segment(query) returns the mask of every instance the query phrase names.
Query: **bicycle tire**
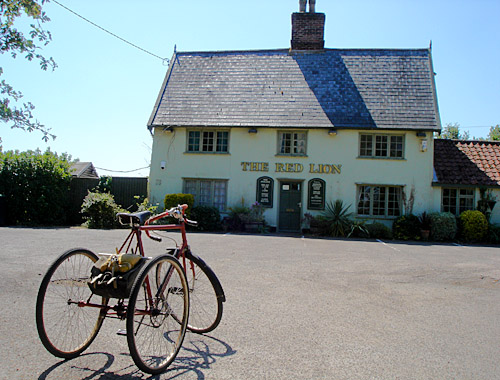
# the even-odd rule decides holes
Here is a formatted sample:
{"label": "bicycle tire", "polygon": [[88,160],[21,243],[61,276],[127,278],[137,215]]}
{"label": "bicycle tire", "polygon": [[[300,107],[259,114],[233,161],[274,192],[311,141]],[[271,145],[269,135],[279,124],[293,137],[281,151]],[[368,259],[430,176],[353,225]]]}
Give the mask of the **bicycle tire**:
{"label": "bicycle tire", "polygon": [[[42,343],[46,349],[56,357],[68,359],[79,356],[93,341],[101,328],[106,313],[101,309],[93,307],[82,307],[77,305],[78,301],[87,301],[92,294],[87,282],[90,276],[92,266],[99,257],[88,249],[76,248],[65,252],[51,264],[42,281],[38,292],[36,306],[36,320],[37,330]],[[108,299],[100,296],[102,305],[107,305]]]}
{"label": "bicycle tire", "polygon": [[192,332],[200,334],[206,333],[215,329],[219,324],[221,320],[223,312],[223,304],[225,297],[222,287],[217,277],[213,271],[202,259],[191,252],[187,250],[186,255],[186,275],[188,283],[190,296],[190,314],[187,328]]}
{"label": "bicycle tire", "polygon": [[[138,368],[147,373],[155,375],[162,373],[175,359],[182,345],[187,328],[189,313],[189,295],[185,273],[180,263],[175,257],[166,254],[154,258],[144,266],[133,285],[127,309],[127,340],[131,356]],[[161,281],[149,281],[156,278],[160,271]]]}

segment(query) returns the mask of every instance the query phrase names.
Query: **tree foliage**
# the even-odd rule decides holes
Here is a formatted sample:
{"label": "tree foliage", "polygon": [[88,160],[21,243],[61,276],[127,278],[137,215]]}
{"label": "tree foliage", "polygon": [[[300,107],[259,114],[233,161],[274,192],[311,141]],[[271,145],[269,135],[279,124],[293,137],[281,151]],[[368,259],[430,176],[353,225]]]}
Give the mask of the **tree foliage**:
{"label": "tree foliage", "polygon": [[[42,70],[54,69],[58,66],[52,58],[45,58],[40,52],[41,47],[47,45],[51,40],[51,33],[44,29],[42,25],[50,20],[42,9],[42,5],[50,0],[32,0],[0,0],[0,54],[8,54],[15,59],[19,54],[23,54],[26,59],[30,61],[37,60]],[[36,130],[42,133],[42,139],[46,141],[51,137],[56,137],[49,133],[50,129],[41,124],[33,115],[34,106],[30,101],[17,106],[17,102],[23,97],[21,92],[17,91],[3,79],[0,82],[0,119],[12,128],[19,128],[31,132]],[[30,28],[26,34],[18,29],[15,22],[26,17],[31,20]],[[3,74],[3,70],[0,66],[0,78]]]}
{"label": "tree foliage", "polygon": [[488,133],[487,139],[491,141],[500,141],[500,124],[497,124],[497,125],[493,127],[494,126],[490,127],[490,128],[489,135]]}
{"label": "tree foliage", "polygon": [[8,224],[25,225],[63,225],[66,220],[66,212],[68,201],[69,188],[71,179],[70,168],[71,157],[66,154],[59,155],[48,150],[44,154],[40,150],[23,152],[15,151],[0,152],[0,194],[6,198],[7,212],[7,220]]}
{"label": "tree foliage", "polygon": [[468,131],[461,132],[460,129],[460,125],[457,123],[447,123],[445,127],[443,129],[441,133],[437,138],[444,139],[457,139],[466,140],[470,139],[470,135]]}

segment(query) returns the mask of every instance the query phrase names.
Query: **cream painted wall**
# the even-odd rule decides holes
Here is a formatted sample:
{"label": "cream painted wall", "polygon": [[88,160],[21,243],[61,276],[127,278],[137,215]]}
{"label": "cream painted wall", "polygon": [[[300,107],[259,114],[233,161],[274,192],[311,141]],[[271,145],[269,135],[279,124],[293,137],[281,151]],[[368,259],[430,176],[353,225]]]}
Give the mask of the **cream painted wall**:
{"label": "cream painted wall", "polygon": [[[414,188],[415,199],[413,212],[417,214],[425,211],[440,210],[436,206],[436,189],[431,187],[433,154],[432,133],[427,133],[427,151],[421,152],[421,138],[416,136],[416,132],[395,132],[405,135],[404,160],[366,159],[358,158],[359,150],[359,135],[361,131],[339,130],[337,136],[329,136],[326,130],[307,130],[307,157],[277,156],[278,134],[277,129],[259,128],[257,134],[249,134],[247,128],[231,128],[230,133],[229,154],[200,154],[186,153],[186,128],[175,128],[173,132],[166,132],[157,127],[154,132],[153,148],[150,177],[150,200],[163,206],[164,194],[182,192],[183,178],[228,179],[228,207],[239,205],[243,198],[247,207],[256,200],[256,180],[262,176],[268,176],[274,179],[274,208],[266,210],[265,216],[270,225],[276,226],[279,203],[279,180],[303,180],[302,193],[302,214],[306,212],[319,213],[307,210],[307,182],[313,178],[322,178],[326,183],[326,201],[342,199],[345,204],[352,204],[350,211],[356,211],[356,184],[404,185],[407,195]],[[310,164],[315,164],[315,169],[321,164],[333,164],[341,167],[341,173],[331,174],[310,173]],[[243,171],[242,162],[261,162],[268,163],[268,171]],[[276,163],[302,164],[303,172],[276,172]],[[161,169],[161,161],[165,161],[165,168]]]}

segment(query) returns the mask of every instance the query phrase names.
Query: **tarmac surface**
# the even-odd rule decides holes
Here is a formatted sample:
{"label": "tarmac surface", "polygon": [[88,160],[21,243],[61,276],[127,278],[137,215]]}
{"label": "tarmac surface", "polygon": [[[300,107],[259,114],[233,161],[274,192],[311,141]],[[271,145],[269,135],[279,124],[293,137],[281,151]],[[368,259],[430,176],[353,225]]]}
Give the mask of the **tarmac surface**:
{"label": "tarmac surface", "polygon": [[[192,233],[188,235],[192,250],[205,259],[219,277],[227,297],[221,324],[206,337],[187,332],[182,351],[166,373],[158,376],[150,376],[139,371],[130,357],[126,338],[115,334],[125,323],[107,319],[94,343],[78,358],[66,361],[54,357],[44,349],[38,337],[35,324],[35,300],[42,277],[52,261],[70,247],[85,247],[97,252],[112,252],[126,236],[127,230],[115,230],[0,228],[1,259],[0,294],[0,379],[78,380],[179,379],[255,380],[333,379],[500,379],[500,249],[496,247],[462,246],[450,244],[414,243],[303,238],[299,236],[214,234]],[[164,245],[145,239],[147,255],[162,254]],[[169,235],[179,241],[179,234]]]}

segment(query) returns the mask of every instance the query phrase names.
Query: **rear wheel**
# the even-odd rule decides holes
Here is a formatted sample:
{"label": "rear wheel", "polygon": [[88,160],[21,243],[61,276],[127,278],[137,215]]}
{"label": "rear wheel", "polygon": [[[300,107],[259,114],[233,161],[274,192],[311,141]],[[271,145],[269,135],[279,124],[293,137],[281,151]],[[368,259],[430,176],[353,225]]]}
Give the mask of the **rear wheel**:
{"label": "rear wheel", "polygon": [[218,280],[212,270],[207,266],[203,260],[189,252],[186,252],[186,274],[190,296],[190,314],[187,328],[191,331],[197,333],[206,333],[215,329],[219,324],[222,317],[224,296]]}
{"label": "rear wheel", "polygon": [[186,330],[189,312],[189,296],[186,279],[183,269],[177,259],[169,255],[162,255],[151,260],[141,271],[136,280],[132,289],[127,311],[127,339],[131,355],[135,363],[142,371],[152,374],[162,373],[174,360],[182,345]]}
{"label": "rear wheel", "polygon": [[[91,251],[84,249],[72,249],[60,256],[51,266],[43,278],[37,297],[36,310],[36,319],[37,329],[41,340],[46,349],[54,355],[63,358],[74,358],[80,354],[92,343],[102,325],[105,315],[105,311],[95,307],[83,306],[80,302],[86,302],[93,295],[87,284],[91,273],[91,269],[98,257]],[[108,300],[102,297],[94,296],[98,303],[106,305]]]}

